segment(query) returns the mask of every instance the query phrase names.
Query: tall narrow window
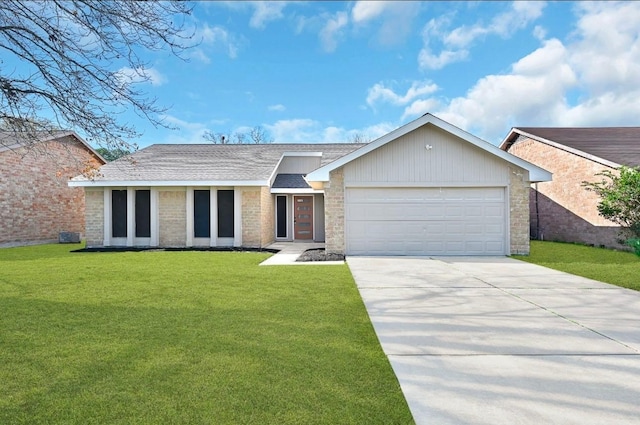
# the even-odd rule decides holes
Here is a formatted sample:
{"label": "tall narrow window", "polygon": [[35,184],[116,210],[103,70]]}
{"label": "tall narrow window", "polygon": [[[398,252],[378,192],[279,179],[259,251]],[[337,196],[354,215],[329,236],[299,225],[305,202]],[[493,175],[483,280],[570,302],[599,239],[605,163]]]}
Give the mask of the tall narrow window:
{"label": "tall narrow window", "polygon": [[218,220],[218,237],[234,237],[234,190],[217,190]]}
{"label": "tall narrow window", "polygon": [[150,221],[150,190],[136,190],[135,195],[135,236],[139,238],[146,238],[150,237],[151,230]]}
{"label": "tall narrow window", "polygon": [[287,204],[287,197],[279,195],[276,198],[276,238],[287,238],[287,212],[286,208]]}
{"label": "tall narrow window", "polygon": [[112,190],[112,237],[116,238],[123,237],[127,237],[127,190]]}
{"label": "tall narrow window", "polygon": [[210,236],[210,190],[194,190],[194,237],[209,238]]}

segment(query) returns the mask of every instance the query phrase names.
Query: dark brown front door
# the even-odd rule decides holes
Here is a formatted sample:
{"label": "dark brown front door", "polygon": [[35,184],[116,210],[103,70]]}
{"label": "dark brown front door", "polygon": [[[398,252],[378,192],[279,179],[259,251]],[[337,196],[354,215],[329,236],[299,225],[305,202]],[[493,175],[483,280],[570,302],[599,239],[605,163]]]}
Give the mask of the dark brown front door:
{"label": "dark brown front door", "polygon": [[313,240],[313,196],[294,196],[294,239],[299,240]]}

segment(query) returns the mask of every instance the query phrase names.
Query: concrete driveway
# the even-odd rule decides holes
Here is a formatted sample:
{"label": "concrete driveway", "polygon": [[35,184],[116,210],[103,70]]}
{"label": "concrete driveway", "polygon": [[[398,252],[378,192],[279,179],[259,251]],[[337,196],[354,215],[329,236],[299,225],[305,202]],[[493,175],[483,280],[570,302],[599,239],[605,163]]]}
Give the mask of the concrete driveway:
{"label": "concrete driveway", "polygon": [[382,346],[393,367],[417,424],[623,424],[640,423],[640,293],[508,258],[464,258],[348,257],[347,260]]}

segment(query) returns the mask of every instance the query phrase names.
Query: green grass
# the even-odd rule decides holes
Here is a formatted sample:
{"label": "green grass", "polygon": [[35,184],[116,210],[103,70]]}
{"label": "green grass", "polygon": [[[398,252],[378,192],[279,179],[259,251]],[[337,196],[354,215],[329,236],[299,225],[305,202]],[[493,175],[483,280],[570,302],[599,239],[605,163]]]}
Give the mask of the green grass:
{"label": "green grass", "polygon": [[531,241],[531,251],[529,256],[514,256],[514,258],[558,270],[635,290],[640,290],[640,258],[632,253],[617,251],[574,244],[553,242]]}
{"label": "green grass", "polygon": [[70,253],[68,244],[0,249],[0,424],[351,424],[405,424],[413,421],[394,374],[381,349],[347,266],[258,267],[269,254],[234,252],[170,252]]}

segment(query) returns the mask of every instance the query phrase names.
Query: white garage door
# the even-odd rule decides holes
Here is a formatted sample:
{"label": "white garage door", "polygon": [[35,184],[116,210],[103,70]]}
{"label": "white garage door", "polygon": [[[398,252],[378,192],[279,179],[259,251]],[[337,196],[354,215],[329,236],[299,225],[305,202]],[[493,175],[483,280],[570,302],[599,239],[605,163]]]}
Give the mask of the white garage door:
{"label": "white garage door", "polygon": [[347,188],[345,199],[347,255],[506,255],[506,225],[505,188],[499,187],[484,188]]}

